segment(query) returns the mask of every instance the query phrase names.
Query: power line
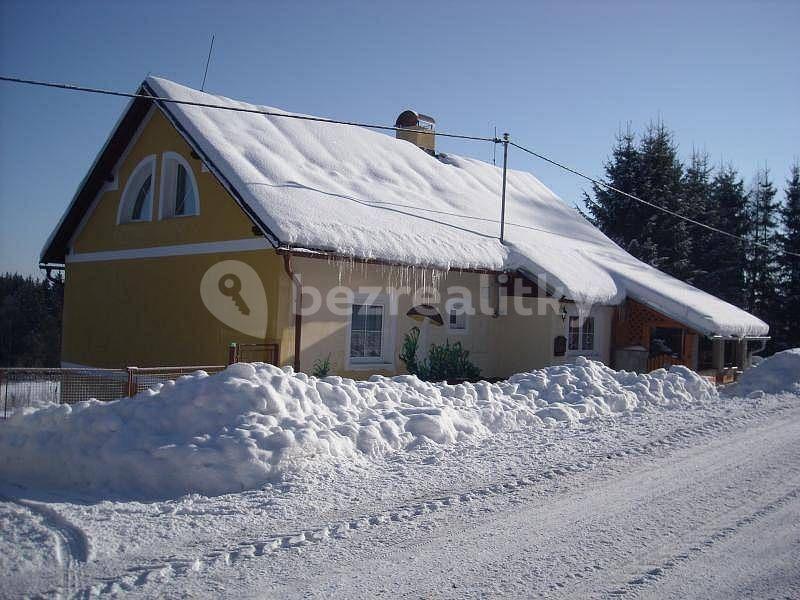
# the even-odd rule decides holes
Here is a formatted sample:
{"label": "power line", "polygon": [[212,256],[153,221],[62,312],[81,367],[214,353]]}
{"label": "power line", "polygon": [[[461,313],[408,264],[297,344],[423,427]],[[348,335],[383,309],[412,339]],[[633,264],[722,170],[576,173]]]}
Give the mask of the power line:
{"label": "power line", "polygon": [[[167,98],[148,94],[130,93],[112,90],[4,76],[0,76],[0,81],[42,87],[129,98],[137,98],[160,102],[245,113],[315,122],[354,126],[386,131],[405,131],[407,128],[333,119],[303,115],[280,113],[258,109]],[[509,145],[584,179],[655,209],[695,225],[725,236],[776,252],[792,256],[800,257],[800,253],[791,252],[776,248],[764,243],[748,239],[701,222],[626,192],[519,144],[508,140]],[[503,139],[449,133],[436,131],[434,135],[450,138],[497,143],[504,143]]]}
{"label": "power line", "polygon": [[[246,113],[257,114],[266,116],[342,125],[356,126],[370,129],[390,131],[407,131],[407,128],[333,119],[303,115],[276,112],[259,109],[175,99],[146,94],[132,93],[60,83],[49,82],[4,76],[0,76],[0,81],[35,86],[119,97],[144,99],[152,101]],[[436,136],[467,140],[500,143],[500,139],[485,137],[464,135],[435,131]]]}
{"label": "power line", "polygon": [[701,222],[664,207],[640,198],[602,181],[587,175],[566,165],[534,151],[528,148],[510,141],[510,145],[542,160],[600,186],[617,193],[655,209],[695,225],[725,236],[780,253],[788,255],[800,257],[800,253],[796,253],[783,250],[758,241],[750,240],[742,236],[737,235]]}

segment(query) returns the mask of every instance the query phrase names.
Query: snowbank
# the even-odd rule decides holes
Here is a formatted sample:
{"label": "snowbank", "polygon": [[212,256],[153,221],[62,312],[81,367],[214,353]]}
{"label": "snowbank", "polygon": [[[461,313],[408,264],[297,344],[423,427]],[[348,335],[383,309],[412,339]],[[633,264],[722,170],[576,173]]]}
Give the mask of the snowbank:
{"label": "snowbank", "polygon": [[556,366],[514,376],[504,382],[450,385],[425,383],[413,376],[373,377],[367,382],[331,377],[319,379],[261,363],[234,365],[213,376],[200,371],[131,398],[106,403],[91,401],[27,411],[0,425],[0,475],[3,480],[46,489],[57,488],[141,497],[172,497],[195,491],[211,495],[250,489],[316,466],[321,460],[365,460],[395,452],[413,453],[432,444],[475,443],[495,433],[566,423],[571,426],[583,419],[662,406],[682,406],[716,398],[716,388],[689,370],[679,366],[645,375],[614,371],[603,365],[579,357],[574,365]]}
{"label": "snowbank", "polygon": [[777,353],[761,361],[755,366],[745,371],[738,382],[726,388],[726,395],[744,396],[761,392],[771,394],[786,392],[800,393],[800,348],[795,348]]}

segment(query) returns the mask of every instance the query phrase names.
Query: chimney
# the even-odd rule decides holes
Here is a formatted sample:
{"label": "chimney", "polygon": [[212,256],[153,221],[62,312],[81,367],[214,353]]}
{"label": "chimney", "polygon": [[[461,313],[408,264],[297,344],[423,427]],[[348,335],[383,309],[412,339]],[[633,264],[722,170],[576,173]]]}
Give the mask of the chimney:
{"label": "chimney", "polygon": [[435,121],[432,117],[415,112],[411,110],[405,110],[396,119],[395,127],[402,128],[396,131],[396,138],[411,142],[428,153],[435,156]]}

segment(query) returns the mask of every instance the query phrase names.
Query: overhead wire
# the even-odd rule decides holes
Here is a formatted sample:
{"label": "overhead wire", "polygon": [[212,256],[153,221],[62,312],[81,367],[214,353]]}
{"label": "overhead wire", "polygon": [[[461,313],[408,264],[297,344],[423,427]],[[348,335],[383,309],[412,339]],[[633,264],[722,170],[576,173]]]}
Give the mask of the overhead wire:
{"label": "overhead wire", "polygon": [[[343,120],[271,111],[257,108],[174,99],[150,94],[134,93],[62,83],[20,78],[0,75],[0,81],[33,86],[136,99],[213,109],[322,123],[354,126],[383,131],[407,131],[409,128]],[[496,137],[486,137],[435,131],[435,136],[457,139],[488,142],[496,144],[504,143],[597,185],[669,215],[718,234],[779,253],[800,258],[800,254],[785,250],[720,229],[629,193],[520,144]]]}

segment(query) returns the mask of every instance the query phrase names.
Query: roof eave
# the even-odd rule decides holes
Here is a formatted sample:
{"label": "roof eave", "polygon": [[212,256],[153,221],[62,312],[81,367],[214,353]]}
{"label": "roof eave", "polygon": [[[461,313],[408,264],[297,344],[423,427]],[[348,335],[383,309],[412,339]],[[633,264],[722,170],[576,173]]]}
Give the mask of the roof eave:
{"label": "roof eave", "polygon": [[[146,98],[133,98],[129,101],[78,187],[70,203],[46,241],[39,256],[39,265],[63,265],[72,233],[80,222],[85,211],[89,208],[116,164],[117,159],[127,146],[131,136],[147,113],[153,101]],[[144,83],[137,90],[137,95],[144,92]]]}

